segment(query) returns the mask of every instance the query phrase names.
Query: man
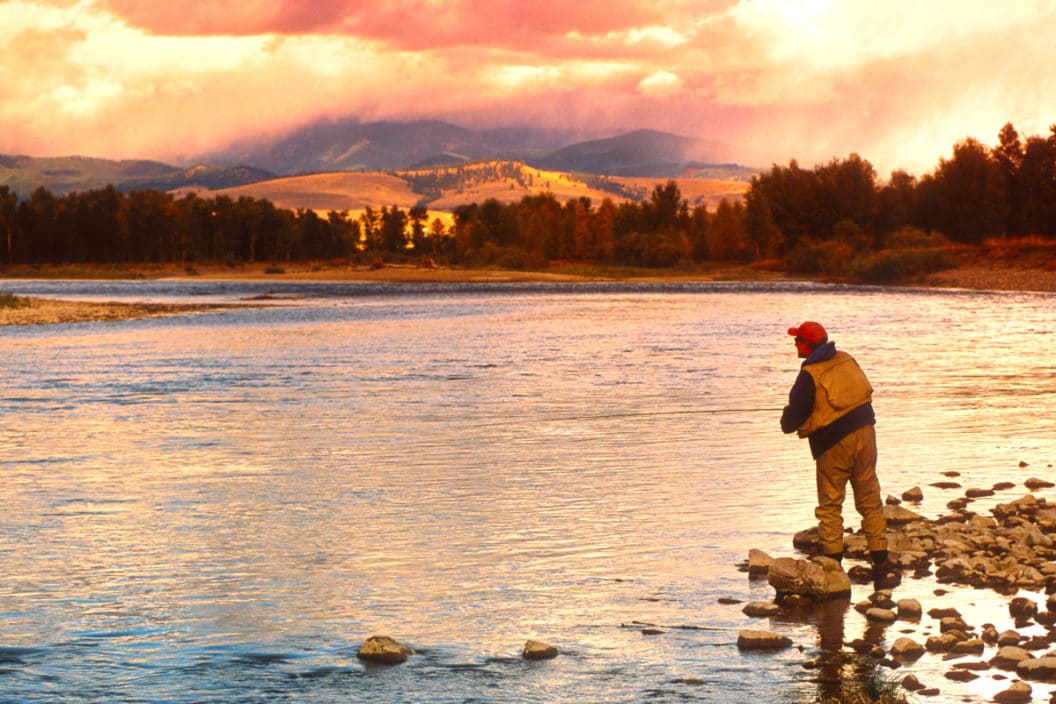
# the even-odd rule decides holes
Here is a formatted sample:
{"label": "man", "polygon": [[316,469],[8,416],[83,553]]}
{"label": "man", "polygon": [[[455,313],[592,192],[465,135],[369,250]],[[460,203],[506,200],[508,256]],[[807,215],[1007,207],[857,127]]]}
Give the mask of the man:
{"label": "man", "polygon": [[888,558],[886,527],[879,483],[875,470],[877,456],[874,411],[871,402],[873,390],[866,376],[852,356],[835,348],[822,325],[812,320],[788,329],[788,334],[794,337],[798,356],[805,360],[789,395],[789,403],[783,410],[781,426],[784,433],[798,432],[799,437],[806,437],[815,460],[818,503],[815,514],[819,522],[819,538],[823,554],[840,562],[843,556],[843,528],[842,509],[848,480],[852,487],[856,508],[862,518],[862,529],[866,536],[873,568],[875,589],[894,587],[900,580],[898,572]]}

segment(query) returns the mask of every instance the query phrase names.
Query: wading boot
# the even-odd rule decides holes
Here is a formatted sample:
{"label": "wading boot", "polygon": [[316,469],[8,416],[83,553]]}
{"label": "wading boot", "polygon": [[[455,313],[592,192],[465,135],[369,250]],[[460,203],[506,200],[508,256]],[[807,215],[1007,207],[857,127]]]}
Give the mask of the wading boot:
{"label": "wading boot", "polygon": [[889,560],[888,551],[876,551],[871,553],[871,558],[873,565],[873,574],[874,590],[879,591],[885,589],[892,589],[898,586],[901,582],[901,573],[899,567]]}

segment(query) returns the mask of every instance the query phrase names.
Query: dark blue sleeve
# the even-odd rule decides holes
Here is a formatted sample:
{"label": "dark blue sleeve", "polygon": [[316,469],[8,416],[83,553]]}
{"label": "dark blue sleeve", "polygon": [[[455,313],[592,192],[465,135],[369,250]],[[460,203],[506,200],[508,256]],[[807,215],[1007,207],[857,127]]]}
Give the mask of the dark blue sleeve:
{"label": "dark blue sleeve", "polygon": [[794,384],[789,394],[789,404],[784,407],[781,419],[781,428],[784,433],[793,433],[807,420],[813,410],[815,395],[815,387],[813,379],[807,371],[801,371]]}

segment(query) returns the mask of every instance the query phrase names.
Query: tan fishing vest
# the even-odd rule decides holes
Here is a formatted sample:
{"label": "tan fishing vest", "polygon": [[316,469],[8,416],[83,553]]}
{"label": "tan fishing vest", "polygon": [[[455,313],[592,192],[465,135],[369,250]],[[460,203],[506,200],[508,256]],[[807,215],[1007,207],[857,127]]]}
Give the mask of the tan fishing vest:
{"label": "tan fishing vest", "polygon": [[852,356],[839,350],[831,359],[802,367],[811,375],[815,384],[815,397],[813,410],[808,418],[797,430],[799,437],[807,437],[819,429],[830,424],[851,411],[870,402],[873,390],[866,376]]}

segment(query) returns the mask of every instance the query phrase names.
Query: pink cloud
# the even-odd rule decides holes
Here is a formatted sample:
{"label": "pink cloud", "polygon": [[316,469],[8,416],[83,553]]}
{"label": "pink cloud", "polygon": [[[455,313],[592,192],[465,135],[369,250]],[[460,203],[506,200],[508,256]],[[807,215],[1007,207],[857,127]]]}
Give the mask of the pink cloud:
{"label": "pink cloud", "polygon": [[175,3],[170,0],[105,0],[103,6],[132,25],[158,35],[252,34],[344,33],[374,40],[405,50],[457,45],[525,46],[541,37],[562,36],[572,31],[584,34],[604,33],[664,19],[652,5],[622,0],[580,0],[571,4],[562,0],[496,0],[485,2],[458,0],[440,3],[417,0],[216,0],[206,3]]}

